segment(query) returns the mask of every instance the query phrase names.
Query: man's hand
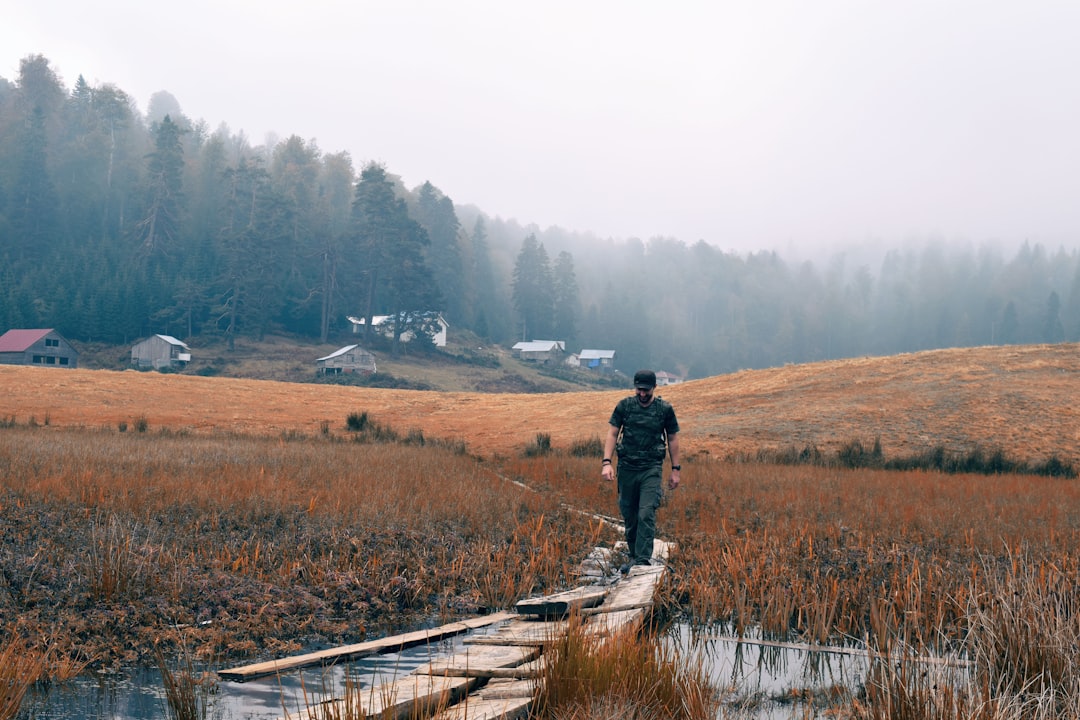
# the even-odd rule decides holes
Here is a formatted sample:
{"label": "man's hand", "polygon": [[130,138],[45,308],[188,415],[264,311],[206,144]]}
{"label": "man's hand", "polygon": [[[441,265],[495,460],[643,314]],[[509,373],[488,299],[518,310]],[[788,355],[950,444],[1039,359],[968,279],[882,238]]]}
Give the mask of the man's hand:
{"label": "man's hand", "polygon": [[674,490],[679,486],[680,482],[680,471],[673,469],[671,472],[668,485],[670,489]]}
{"label": "man's hand", "polygon": [[613,465],[609,463],[605,463],[602,467],[602,478],[606,481],[612,481],[615,476]]}

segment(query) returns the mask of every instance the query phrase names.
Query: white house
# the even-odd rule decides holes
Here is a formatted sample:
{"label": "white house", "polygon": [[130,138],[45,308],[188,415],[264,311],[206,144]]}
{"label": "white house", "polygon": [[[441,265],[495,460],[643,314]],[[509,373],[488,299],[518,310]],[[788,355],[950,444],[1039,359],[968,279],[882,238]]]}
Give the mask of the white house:
{"label": "white house", "polygon": [[522,341],[515,344],[512,349],[517,357],[521,360],[546,363],[559,358],[565,353],[565,342],[552,340],[534,340],[532,341]]}
{"label": "white house", "polygon": [[[445,347],[447,343],[448,324],[440,313],[414,313],[415,316],[430,318],[436,323],[439,329],[433,336],[433,344],[438,347]],[[372,320],[372,325],[375,330],[385,337],[392,338],[394,329],[394,315],[373,315]],[[360,334],[366,325],[366,318],[362,317],[349,316],[348,319],[352,325],[354,334]],[[413,337],[412,331],[407,331],[400,336],[401,342],[410,342]]]}
{"label": "white house", "polygon": [[614,371],[615,350],[591,349],[582,349],[579,355],[580,366],[586,368],[603,373],[610,373]]}
{"label": "white house", "polygon": [[657,386],[664,386],[678,384],[684,381],[684,378],[665,371],[656,371]]}

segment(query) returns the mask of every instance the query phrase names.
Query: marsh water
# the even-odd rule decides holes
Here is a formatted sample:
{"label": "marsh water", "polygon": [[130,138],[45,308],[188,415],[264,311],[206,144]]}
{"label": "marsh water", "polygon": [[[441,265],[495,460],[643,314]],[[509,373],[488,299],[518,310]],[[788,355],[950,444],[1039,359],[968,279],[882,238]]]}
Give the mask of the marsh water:
{"label": "marsh water", "polygon": [[[694,634],[687,625],[675,624],[663,639],[678,661],[703,667],[724,699],[723,716],[770,720],[817,716],[814,698],[826,696],[838,688],[856,691],[866,676],[869,662],[865,656],[764,645],[752,638],[745,642],[736,641],[721,631]],[[363,689],[406,674],[439,656],[461,649],[466,634],[423,648],[415,648],[392,654],[372,656],[340,666],[308,669],[241,683],[217,682],[206,696],[206,717],[216,720],[268,720],[302,714],[303,709],[337,692],[344,684],[345,673]],[[24,705],[29,717],[42,720],[152,720],[169,716],[161,674],[154,669],[119,675],[85,675],[72,682],[53,687],[47,694],[28,697]],[[491,632],[489,627],[471,634]],[[199,671],[222,668],[195,668]]]}
{"label": "marsh water", "polygon": [[[338,666],[308,668],[240,683],[219,681],[204,695],[208,718],[216,720],[268,720],[290,716],[299,717],[304,709],[334,695],[344,684],[346,673],[362,690],[406,674],[432,660],[436,654],[450,654],[462,643],[458,637],[397,653],[371,656]],[[30,717],[40,720],[156,720],[169,716],[163,680],[159,671],[148,669],[121,675],[84,675],[72,682],[53,687],[47,695],[31,697],[26,702]],[[196,672],[216,669],[195,667]]]}

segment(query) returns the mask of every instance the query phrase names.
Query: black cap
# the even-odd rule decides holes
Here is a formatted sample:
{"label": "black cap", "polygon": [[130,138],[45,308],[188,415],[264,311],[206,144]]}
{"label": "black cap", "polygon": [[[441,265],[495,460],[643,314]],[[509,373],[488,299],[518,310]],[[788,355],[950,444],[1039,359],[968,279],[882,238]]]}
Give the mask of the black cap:
{"label": "black cap", "polygon": [[648,389],[656,388],[656,377],[655,372],[648,370],[640,370],[634,374],[634,384],[635,388]]}

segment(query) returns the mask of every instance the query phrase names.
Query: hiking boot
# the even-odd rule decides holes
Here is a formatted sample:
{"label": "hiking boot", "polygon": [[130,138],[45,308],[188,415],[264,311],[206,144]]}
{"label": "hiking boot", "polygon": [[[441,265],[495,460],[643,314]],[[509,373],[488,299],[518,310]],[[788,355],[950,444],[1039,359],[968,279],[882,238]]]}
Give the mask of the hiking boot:
{"label": "hiking boot", "polygon": [[634,561],[633,565],[638,566],[650,566],[651,564],[650,559],[638,559]]}
{"label": "hiking boot", "polygon": [[626,562],[619,568],[620,574],[627,574],[634,563],[630,562]]}

